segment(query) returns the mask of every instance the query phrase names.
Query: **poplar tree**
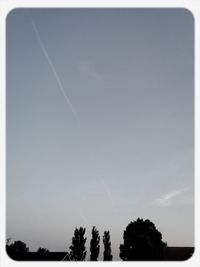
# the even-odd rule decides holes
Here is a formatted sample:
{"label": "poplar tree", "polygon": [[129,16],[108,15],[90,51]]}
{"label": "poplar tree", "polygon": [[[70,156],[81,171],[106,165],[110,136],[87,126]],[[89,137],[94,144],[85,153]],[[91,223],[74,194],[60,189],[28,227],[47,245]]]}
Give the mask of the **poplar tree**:
{"label": "poplar tree", "polygon": [[113,256],[112,256],[111,252],[111,248],[110,235],[109,231],[105,231],[104,234],[103,238],[104,248],[104,261],[112,261]]}
{"label": "poplar tree", "polygon": [[85,247],[86,239],[88,239],[84,237],[86,230],[85,228],[81,227],[79,229],[77,228],[75,229],[73,238],[72,239],[72,245],[70,247],[70,259],[76,261],[84,261],[87,253],[86,250],[86,245]]}
{"label": "poplar tree", "polygon": [[97,261],[99,255],[100,249],[99,243],[100,241],[99,231],[94,227],[96,226],[93,226],[92,231],[92,238],[90,242],[90,253],[91,251],[90,260],[93,261]]}

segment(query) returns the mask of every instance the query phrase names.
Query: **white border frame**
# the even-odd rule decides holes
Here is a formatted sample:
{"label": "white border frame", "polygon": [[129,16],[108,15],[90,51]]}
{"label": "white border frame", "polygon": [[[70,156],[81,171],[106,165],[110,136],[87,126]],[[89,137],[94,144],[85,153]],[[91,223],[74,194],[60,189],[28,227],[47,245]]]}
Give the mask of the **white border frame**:
{"label": "white border frame", "polygon": [[[128,266],[146,266],[151,267],[163,265],[173,267],[171,266],[180,267],[200,267],[200,137],[200,57],[200,0],[114,0],[116,1],[108,0],[0,0],[0,38],[1,42],[0,49],[0,69],[1,73],[0,86],[0,216],[1,220],[0,227],[0,267],[19,267],[26,266],[39,267],[37,266],[45,267],[73,265],[74,266],[81,264],[81,266],[85,267],[90,264],[91,265],[96,264],[104,266],[113,265],[117,267]],[[12,9],[19,8],[25,8],[28,7],[46,7],[51,8],[74,7],[118,7],[153,8],[186,8],[193,14],[195,21],[195,251],[192,257],[186,261],[168,262],[114,262],[110,263],[100,262],[95,263],[91,262],[30,262],[14,261],[8,257],[5,251],[5,238],[6,240],[5,225],[6,214],[5,205],[5,151],[6,153],[5,146],[6,137],[5,130],[5,105],[6,101],[5,96],[5,87],[6,83],[5,78],[6,73],[5,69],[6,55],[5,35],[6,31],[6,16]]]}

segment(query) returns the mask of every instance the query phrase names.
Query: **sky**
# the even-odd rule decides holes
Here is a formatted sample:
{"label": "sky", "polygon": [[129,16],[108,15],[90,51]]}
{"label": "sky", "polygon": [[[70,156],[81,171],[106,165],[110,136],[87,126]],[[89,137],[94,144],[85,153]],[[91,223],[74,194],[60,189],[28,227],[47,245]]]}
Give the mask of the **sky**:
{"label": "sky", "polygon": [[[119,260],[119,246],[123,241],[123,232],[128,224],[139,217],[153,221],[169,246],[194,246],[194,81],[194,22],[192,14],[185,9],[84,9],[14,9],[7,17],[7,152],[7,214],[6,219],[7,237],[25,242],[32,252],[43,246],[52,251],[68,251],[75,227],[86,226],[87,248],[91,237],[92,225],[96,226],[102,236],[105,229],[110,231],[114,260]],[[101,237],[101,258],[103,250],[103,243]]]}

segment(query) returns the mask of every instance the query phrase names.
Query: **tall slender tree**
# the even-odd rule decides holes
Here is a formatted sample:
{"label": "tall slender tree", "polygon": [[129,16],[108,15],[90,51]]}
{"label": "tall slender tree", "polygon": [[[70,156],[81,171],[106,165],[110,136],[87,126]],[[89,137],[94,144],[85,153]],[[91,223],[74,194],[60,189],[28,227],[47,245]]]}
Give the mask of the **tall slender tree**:
{"label": "tall slender tree", "polygon": [[75,229],[73,238],[72,239],[72,245],[70,247],[70,259],[76,261],[84,261],[87,253],[85,245],[86,241],[87,238],[84,237],[86,230],[85,228],[81,227],[79,229],[77,228]]}
{"label": "tall slender tree", "polygon": [[97,261],[99,255],[100,249],[99,243],[100,241],[99,231],[94,227],[96,226],[93,226],[92,231],[92,238],[90,242],[90,253],[91,251],[90,260],[93,261]]}
{"label": "tall slender tree", "polygon": [[113,255],[112,257],[111,251],[112,253],[111,248],[110,235],[109,231],[105,231],[104,234],[103,238],[104,248],[104,261],[112,261]]}

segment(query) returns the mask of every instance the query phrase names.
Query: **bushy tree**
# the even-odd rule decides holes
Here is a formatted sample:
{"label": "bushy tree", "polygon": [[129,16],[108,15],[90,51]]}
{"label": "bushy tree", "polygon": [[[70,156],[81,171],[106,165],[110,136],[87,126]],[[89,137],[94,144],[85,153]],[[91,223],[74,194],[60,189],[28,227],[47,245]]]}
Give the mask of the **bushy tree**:
{"label": "bushy tree", "polygon": [[111,248],[110,235],[109,231],[105,231],[104,234],[103,238],[104,248],[104,252],[103,257],[104,255],[104,261],[112,261],[112,257],[113,257],[111,253]]}
{"label": "bushy tree", "polygon": [[162,235],[156,228],[154,224],[149,220],[145,220],[138,218],[136,221],[130,222],[125,231],[123,236],[124,240],[124,244],[120,244],[120,258],[125,261],[134,260],[163,260],[163,249],[167,244],[162,241]]}
{"label": "bushy tree", "polygon": [[37,259],[41,261],[44,261],[49,259],[49,257],[50,253],[48,249],[40,247],[37,251]]}
{"label": "bushy tree", "polygon": [[25,243],[21,241],[16,241],[13,243],[9,245],[11,246],[9,246],[11,250],[17,253],[25,253],[29,252],[29,249]]}
{"label": "bushy tree", "polygon": [[90,260],[93,261],[97,261],[99,254],[100,248],[99,244],[100,240],[99,231],[94,227],[96,226],[93,226],[92,231],[92,238],[90,242],[90,253],[91,251]]}
{"label": "bushy tree", "polygon": [[25,243],[19,240],[13,243],[7,242],[6,248],[8,255],[12,258],[16,260],[21,260],[26,258],[27,254],[29,251],[29,249]]}
{"label": "bushy tree", "polygon": [[72,239],[72,245],[70,247],[70,260],[79,261],[84,261],[86,256],[86,249],[85,245],[87,237],[86,239],[84,236],[86,229],[82,227],[78,228],[80,229],[76,228],[74,232],[74,237]]}

